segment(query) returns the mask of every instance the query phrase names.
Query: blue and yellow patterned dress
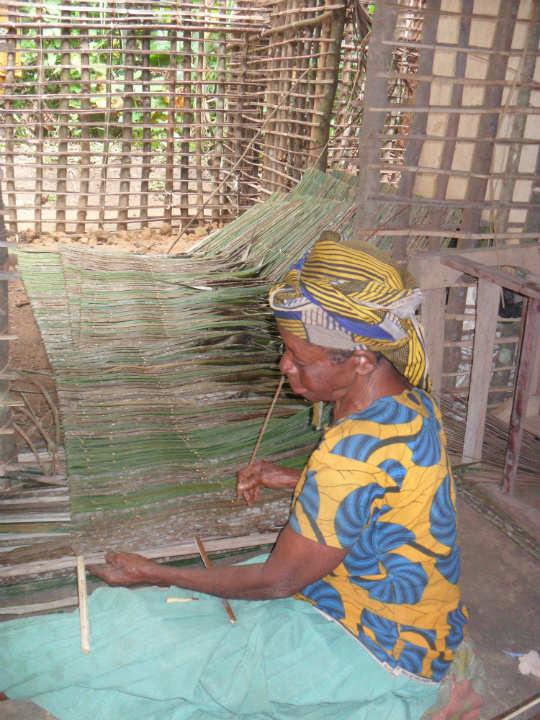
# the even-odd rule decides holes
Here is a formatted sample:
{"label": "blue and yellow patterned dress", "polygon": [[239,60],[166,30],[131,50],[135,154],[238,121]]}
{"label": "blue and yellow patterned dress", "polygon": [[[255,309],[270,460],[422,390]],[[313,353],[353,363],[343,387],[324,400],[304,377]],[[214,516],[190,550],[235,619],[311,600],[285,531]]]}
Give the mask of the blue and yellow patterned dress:
{"label": "blue and yellow patterned dress", "polygon": [[447,453],[440,413],[432,397],[423,390],[413,389],[394,397],[383,397],[361,412],[340,420],[327,430],[319,446],[313,453],[296,488],[290,524],[296,532],[317,542],[349,550],[344,562],[331,574],[306,588],[298,597],[314,604],[316,608],[335,619],[393,674],[407,674],[433,681],[442,679],[465,632],[468,614],[460,599],[459,578],[459,548],[457,542],[456,493]]}

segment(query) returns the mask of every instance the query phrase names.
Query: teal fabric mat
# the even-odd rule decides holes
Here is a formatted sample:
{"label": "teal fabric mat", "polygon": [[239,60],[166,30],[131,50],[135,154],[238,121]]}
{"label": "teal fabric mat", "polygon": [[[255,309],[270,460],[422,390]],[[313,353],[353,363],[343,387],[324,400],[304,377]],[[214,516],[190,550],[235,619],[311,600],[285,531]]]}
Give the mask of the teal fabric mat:
{"label": "teal fabric mat", "polygon": [[[257,602],[230,601],[239,623],[232,626],[219,599],[174,588],[139,590],[102,588],[95,591],[89,600],[91,655],[81,654],[78,613],[28,618],[0,624],[0,688],[13,700],[30,699],[62,720],[223,720],[238,716],[254,720],[389,720],[418,720],[435,701],[438,687],[403,678],[395,679],[385,672],[357,642],[306,603],[292,599]],[[185,603],[166,603],[166,596],[197,596],[199,600]]]}

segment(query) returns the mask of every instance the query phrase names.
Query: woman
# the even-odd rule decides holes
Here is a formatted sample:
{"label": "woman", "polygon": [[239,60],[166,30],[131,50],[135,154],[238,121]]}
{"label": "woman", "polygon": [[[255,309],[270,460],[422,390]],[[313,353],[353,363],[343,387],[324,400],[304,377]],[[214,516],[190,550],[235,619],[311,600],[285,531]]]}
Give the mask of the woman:
{"label": "woman", "polygon": [[[230,599],[274,602],[238,604],[239,629],[213,624],[207,615],[190,614],[185,625],[169,624],[190,662],[175,666],[172,695],[164,676],[150,682],[147,674],[123,687],[117,678],[122,662],[96,659],[73,669],[69,680],[60,685],[60,694],[82,688],[123,694],[121,714],[126,712],[126,693],[173,702],[171,714],[147,716],[173,718],[247,716],[253,718],[342,718],[394,720],[419,718],[432,702],[465,631],[467,616],[459,595],[459,553],[456,536],[456,496],[447,455],[439,410],[426,390],[429,382],[421,332],[413,316],[422,296],[413,278],[390,258],[370,245],[342,240],[328,231],[269,294],[285,349],[280,365],[293,391],[313,402],[334,403],[333,420],[302,474],[261,461],[239,473],[237,489],[251,507],[263,486],[295,490],[291,515],[267,561],[231,567],[179,568],[159,565],[132,553],[108,554],[107,565],[88,568],[111,585],[160,585]],[[25,696],[15,670],[8,697]],[[51,679],[38,686],[41,693],[59,694]],[[65,712],[53,699],[46,707],[54,713]],[[212,659],[228,645],[217,670]],[[199,665],[205,642],[209,644],[206,661]],[[103,613],[93,623],[104,624]],[[190,676],[185,666],[197,667]],[[130,664],[137,653],[131,647]]]}

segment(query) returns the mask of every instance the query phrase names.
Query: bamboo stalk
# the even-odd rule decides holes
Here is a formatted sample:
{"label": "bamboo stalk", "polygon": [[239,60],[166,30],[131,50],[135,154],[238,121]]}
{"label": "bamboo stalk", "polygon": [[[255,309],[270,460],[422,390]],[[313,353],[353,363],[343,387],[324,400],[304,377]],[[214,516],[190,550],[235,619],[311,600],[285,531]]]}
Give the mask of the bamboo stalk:
{"label": "bamboo stalk", "polygon": [[[67,181],[68,148],[69,128],[69,102],[68,97],[71,78],[71,33],[69,27],[63,27],[61,31],[61,66],[60,81],[64,88],[65,95],[59,99],[59,112],[66,117],[66,122],[59,125],[58,136],[57,176],[56,183],[57,190],[56,199],[56,232],[64,232],[66,228],[66,203]],[[66,0],[66,4],[61,11],[63,19],[71,17],[70,0]]]}
{"label": "bamboo stalk", "polygon": [[[90,166],[91,162],[90,149],[90,130],[87,113],[91,108],[90,92],[91,94],[89,58],[89,42],[87,38],[80,38],[81,58],[81,110],[86,111],[80,116],[81,130],[81,149],[80,164],[81,162],[76,232],[81,233],[85,232],[88,205],[88,198],[90,187]],[[84,12],[80,14],[83,22],[88,19],[88,13]]]}

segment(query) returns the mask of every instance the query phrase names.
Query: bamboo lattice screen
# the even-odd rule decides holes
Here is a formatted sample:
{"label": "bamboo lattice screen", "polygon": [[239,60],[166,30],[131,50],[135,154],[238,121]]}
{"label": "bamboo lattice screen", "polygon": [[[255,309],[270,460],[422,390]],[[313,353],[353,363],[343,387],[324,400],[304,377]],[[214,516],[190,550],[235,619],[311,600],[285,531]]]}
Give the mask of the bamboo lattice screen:
{"label": "bamboo lattice screen", "polygon": [[[367,62],[363,122],[359,139],[359,155],[364,161],[360,175],[356,228],[360,236],[371,236],[382,205],[396,218],[370,241],[385,244],[402,260],[412,253],[428,249],[435,252],[442,247],[472,248],[537,243],[540,236],[539,198],[540,176],[540,68],[539,59],[540,3],[529,0],[430,0],[421,7],[404,7],[405,3],[377,0]],[[474,339],[476,280],[465,275],[455,287],[427,291],[422,314],[428,333],[436,334],[438,374],[444,389],[466,396],[469,391],[470,362]],[[509,293],[499,311],[488,407],[496,407],[511,396],[520,336],[521,305],[519,297]],[[390,90],[397,81],[411,84],[414,92],[396,108]],[[415,75],[411,75],[395,61],[406,50],[419,52]],[[411,27],[410,17],[422,18],[422,34],[411,38],[403,34],[403,27]],[[388,194],[381,192],[383,178],[394,175],[398,192],[389,200]],[[392,142],[401,144],[402,154],[387,152],[390,128],[394,128]]]}
{"label": "bamboo lattice screen", "polygon": [[275,190],[293,187],[309,165],[325,169],[328,155],[332,167],[350,167],[355,164],[365,55],[365,39],[371,19],[361,5],[340,0],[279,0],[276,4],[260,0],[178,2],[75,0],[32,1],[12,0],[0,20],[6,64],[0,77],[3,82],[2,114],[6,201],[10,229],[80,233],[95,225],[120,230],[147,226],[151,219],[183,224],[204,206],[204,217],[226,221]]}

